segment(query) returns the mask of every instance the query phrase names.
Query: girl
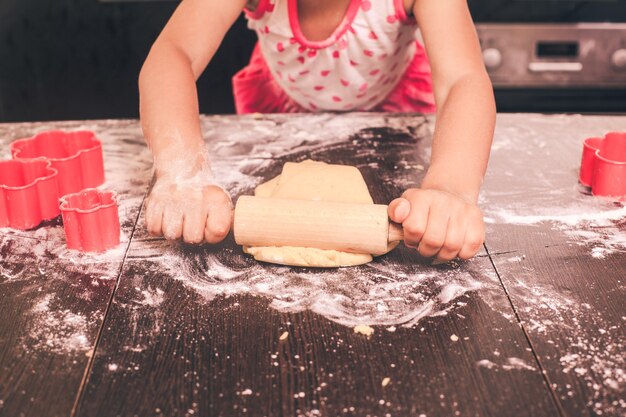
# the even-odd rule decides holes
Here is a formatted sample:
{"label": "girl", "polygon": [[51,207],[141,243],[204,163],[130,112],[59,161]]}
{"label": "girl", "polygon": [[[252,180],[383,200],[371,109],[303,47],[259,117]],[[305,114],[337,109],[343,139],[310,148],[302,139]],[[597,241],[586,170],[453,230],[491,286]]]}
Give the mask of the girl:
{"label": "girl", "polygon": [[[146,206],[146,222],[150,233],[192,243],[221,241],[229,231],[232,218],[232,206],[228,194],[211,181],[209,162],[200,130],[195,82],[213,56],[226,32],[243,10],[260,39],[249,66],[235,76],[233,85],[237,112],[298,112],[363,110],[431,112],[437,108],[431,164],[420,189],[410,189],[389,205],[389,217],[404,226],[406,245],[417,249],[422,256],[444,261],[458,257],[466,259],[476,255],[484,240],[483,216],[476,203],[488,160],[495,121],[495,106],[490,82],[483,65],[479,43],[465,0],[255,0],[183,0],[153,46],[139,76],[141,120],[145,136],[154,155],[156,180]],[[421,31],[432,68],[432,88],[429,62],[416,37],[417,25]]]}

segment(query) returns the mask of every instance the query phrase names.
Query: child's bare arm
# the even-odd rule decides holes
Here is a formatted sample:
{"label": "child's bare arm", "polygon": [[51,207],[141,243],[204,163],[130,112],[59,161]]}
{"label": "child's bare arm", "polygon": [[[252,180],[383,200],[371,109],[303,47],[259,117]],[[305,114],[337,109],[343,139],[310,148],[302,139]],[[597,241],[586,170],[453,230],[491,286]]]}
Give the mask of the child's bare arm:
{"label": "child's bare arm", "polygon": [[407,236],[406,243],[417,248],[422,255],[447,260],[457,257],[469,258],[478,251],[484,239],[484,228],[482,214],[476,205],[479,191],[487,165],[495,121],[495,105],[491,84],[483,64],[480,46],[465,0],[416,0],[413,9],[424,38],[426,48],[432,67],[435,96],[438,109],[434,138],[431,164],[420,189],[410,190],[391,204],[390,213],[393,220],[403,222]]}
{"label": "child's bare arm", "polygon": [[426,183],[436,185],[442,181],[441,187],[458,194],[472,202],[476,201],[487,165],[495,121],[495,105],[491,83],[484,67],[480,45],[465,0],[449,0],[433,2],[426,0],[416,0],[414,11],[422,30],[432,67],[435,95],[438,108],[432,159]]}
{"label": "child's bare arm", "polygon": [[198,99],[195,83],[221,43],[224,35],[241,12],[245,4],[245,0],[183,0],[154,44],[144,64],[139,78],[141,122],[146,139],[153,153],[157,180],[148,200],[146,211],[147,228],[151,233],[171,239],[183,238],[187,242],[220,241],[228,232],[232,215],[229,196],[220,188],[212,184],[208,156],[205,149],[200,127]]}

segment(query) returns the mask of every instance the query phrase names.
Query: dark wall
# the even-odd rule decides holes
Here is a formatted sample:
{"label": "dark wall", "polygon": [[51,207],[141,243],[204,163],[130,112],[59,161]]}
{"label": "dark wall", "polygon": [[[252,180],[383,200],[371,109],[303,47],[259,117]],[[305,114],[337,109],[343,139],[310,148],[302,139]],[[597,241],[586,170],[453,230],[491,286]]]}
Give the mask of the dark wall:
{"label": "dark wall", "polygon": [[[46,120],[116,118],[138,117],[137,76],[150,47],[176,6],[177,2],[143,2],[107,3],[94,0],[0,0],[0,122]],[[245,21],[241,17],[228,34],[220,50],[199,81],[198,88],[202,113],[230,113],[234,111],[230,80],[233,74],[247,63],[256,38],[254,33],[246,28]]]}
{"label": "dark wall", "polygon": [[626,22],[626,0],[543,0],[467,0],[476,23],[543,23],[547,22],[558,23],[597,22]]}

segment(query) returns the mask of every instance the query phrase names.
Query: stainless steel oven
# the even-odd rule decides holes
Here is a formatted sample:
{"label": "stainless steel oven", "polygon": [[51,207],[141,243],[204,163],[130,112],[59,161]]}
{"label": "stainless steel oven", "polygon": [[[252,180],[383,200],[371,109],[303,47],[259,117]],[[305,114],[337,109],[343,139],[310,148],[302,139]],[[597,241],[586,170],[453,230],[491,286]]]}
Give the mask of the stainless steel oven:
{"label": "stainless steel oven", "polygon": [[626,112],[626,0],[605,0],[587,1],[565,0],[469,0],[470,7],[480,38],[485,64],[494,84],[499,110],[504,111],[622,112]]}

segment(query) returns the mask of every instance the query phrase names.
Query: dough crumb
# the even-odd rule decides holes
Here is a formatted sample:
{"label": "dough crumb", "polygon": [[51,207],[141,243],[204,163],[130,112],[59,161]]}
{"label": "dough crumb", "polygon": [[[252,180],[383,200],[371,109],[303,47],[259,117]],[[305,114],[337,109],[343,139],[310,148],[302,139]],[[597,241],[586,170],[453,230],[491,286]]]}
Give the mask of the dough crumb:
{"label": "dough crumb", "polygon": [[249,388],[245,389],[245,390],[241,392],[241,395],[248,396],[248,395],[252,395],[253,391],[250,389]]}
{"label": "dough crumb", "polygon": [[390,382],[392,380],[388,377],[385,377],[382,381],[381,383],[382,387],[386,387]]}
{"label": "dough crumb", "polygon": [[453,342],[457,342],[459,339],[459,337],[457,335],[453,334],[450,337],[450,338]]}
{"label": "dough crumb", "polygon": [[282,341],[287,339],[289,335],[290,334],[286,331],[285,332],[284,331],[278,339]]}
{"label": "dough crumb", "polygon": [[395,332],[396,330],[396,326],[391,326],[386,329],[386,330],[390,332]]}
{"label": "dough crumb", "polygon": [[355,333],[359,333],[369,337],[370,336],[374,333],[374,328],[371,327],[367,325],[358,325],[353,328],[354,332]]}

